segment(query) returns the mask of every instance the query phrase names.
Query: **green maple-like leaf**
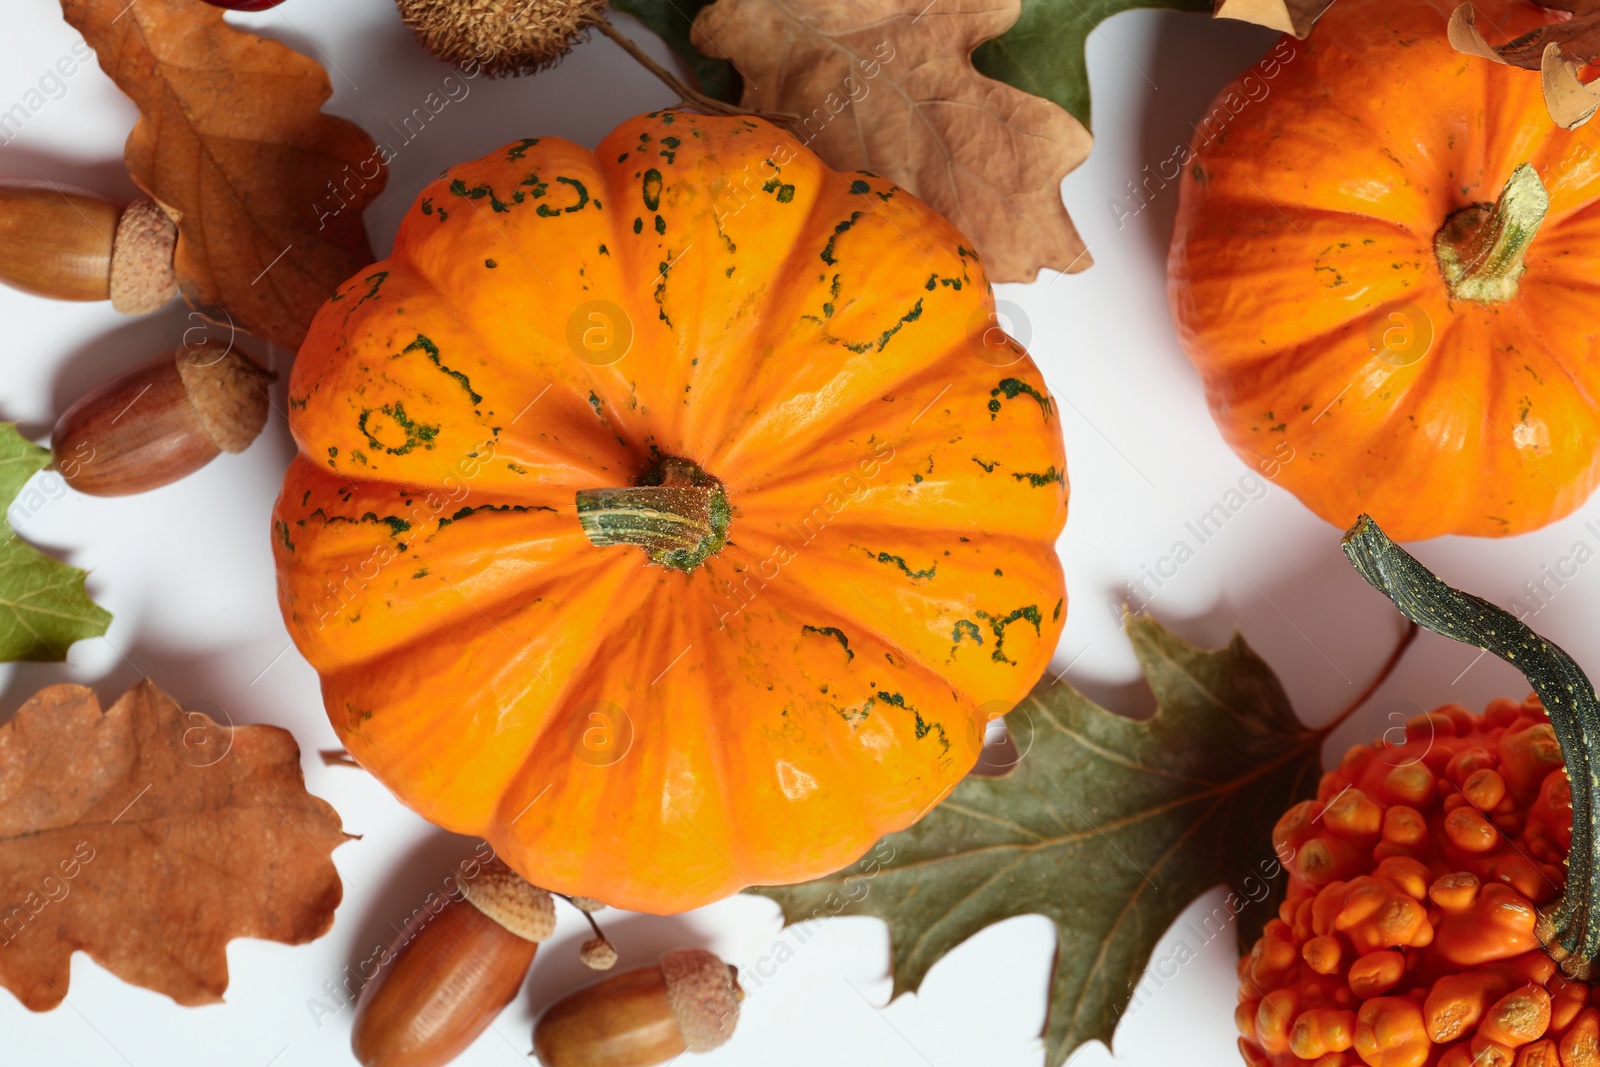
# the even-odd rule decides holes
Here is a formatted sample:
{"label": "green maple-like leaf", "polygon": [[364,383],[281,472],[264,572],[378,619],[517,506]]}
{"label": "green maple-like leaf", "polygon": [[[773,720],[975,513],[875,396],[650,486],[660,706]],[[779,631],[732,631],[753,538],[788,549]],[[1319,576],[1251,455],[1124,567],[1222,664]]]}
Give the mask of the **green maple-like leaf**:
{"label": "green maple-like leaf", "polygon": [[856,866],[807,884],[752,890],[780,902],[788,923],[836,914],[873,915],[888,922],[895,995],[916,990],[937,960],[977,932],[1012,915],[1041,914],[1055,922],[1058,941],[1045,1028],[1048,1067],[1059,1066],[1078,1045],[1095,1038],[1108,1043],[1158,940],[1196,896],[1222,882],[1235,887],[1222,912],[1200,934],[1236,937],[1243,908],[1267,897],[1281,872],[1270,842],[1270,827],[1291,804],[1311,794],[1319,775],[1322,732],[1300,725],[1274,672],[1237,636],[1221,651],[1197,650],[1151,620],[1129,619],[1126,630],[1159,706],[1151,720],[1135,721],[1107,711],[1066,685],[1043,682],[1006,720],[1023,756],[1003,778],[968,777],[921,823],[885,838]]}
{"label": "green maple-like leaf", "polygon": [[[83,586],[87,573],[46,556],[19,539],[7,522],[0,521],[0,661],[58,661],[64,659],[72,642],[104,634],[112,616],[90,600]],[[24,439],[13,424],[0,424],[0,516],[4,513],[30,477],[50,464],[51,452]]]}
{"label": "green maple-like leaf", "polygon": [[[981,73],[1058,104],[1090,128],[1090,101],[1085,45],[1089,33],[1104,19],[1124,11],[1145,8],[1211,13],[1212,0],[1023,0],[1021,15],[1011,29],[976,48],[971,59]],[[698,52],[690,41],[689,28],[698,12],[714,0],[614,0],[611,6],[633,16],[657,33],[693,71],[707,95],[736,104],[742,93],[738,71],[724,57],[711,57]]]}

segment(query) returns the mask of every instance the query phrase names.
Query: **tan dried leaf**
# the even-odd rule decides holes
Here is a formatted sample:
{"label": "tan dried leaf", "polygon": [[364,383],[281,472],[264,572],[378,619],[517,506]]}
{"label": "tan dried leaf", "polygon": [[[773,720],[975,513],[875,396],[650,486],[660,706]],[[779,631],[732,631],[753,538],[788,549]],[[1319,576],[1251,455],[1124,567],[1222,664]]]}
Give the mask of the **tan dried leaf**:
{"label": "tan dried leaf", "polygon": [[343,890],[329,852],[347,838],[332,806],[304,791],[298,747],[287,731],[271,726],[222,727],[199,712],[187,711],[147,680],[103,711],[92,689],[60,684],[35,693],[0,733],[0,983],[36,1012],[56,1007],[68,991],[70,954],[81,949],[117,976],[190,1005],[219,1001],[229,981],[225,945],[234,937],[254,937],[298,945],[327,932]]}
{"label": "tan dried leaf", "polygon": [[1244,21],[1291,34],[1300,39],[1307,37],[1316,21],[1334,0],[1215,0],[1213,17]]}
{"label": "tan dried leaf", "polygon": [[1060,180],[1087,157],[1093,139],[1080,122],[1058,105],[979,74],[969,59],[974,47],[1008,29],[1021,14],[1021,0],[893,0],[721,0],[701,11],[694,23],[694,44],[708,54],[729,56],[745,76],[744,107],[799,116],[794,133],[837,170],[867,170],[889,178],[942,213],[974,241],[992,281],[1031,281],[1042,266],[1075,273],[1092,262],[1062,203]]}
{"label": "tan dried leaf", "polygon": [[1453,11],[1447,29],[1449,41],[1459,53],[1540,72],[1544,101],[1554,122],[1569,130],[1585,123],[1600,107],[1600,93],[1577,77],[1578,68],[1600,57],[1600,6],[1590,0],[1574,0],[1570,3],[1547,5],[1575,13],[1570,20],[1548,24],[1500,45],[1490,45],[1475,25],[1473,4],[1464,2]]}
{"label": "tan dried leaf", "polygon": [[288,348],[297,349],[314,314],[340,283],[374,260],[360,213],[382,190],[387,176],[372,139],[355,124],[319,111],[332,92],[328,76],[316,62],[280,44],[229,26],[220,8],[190,0],[61,0],[64,14],[97,53],[103,69],[136,104],[141,114],[124,149],[132,179],[173,217],[180,229],[174,264],[184,298],[210,316]]}

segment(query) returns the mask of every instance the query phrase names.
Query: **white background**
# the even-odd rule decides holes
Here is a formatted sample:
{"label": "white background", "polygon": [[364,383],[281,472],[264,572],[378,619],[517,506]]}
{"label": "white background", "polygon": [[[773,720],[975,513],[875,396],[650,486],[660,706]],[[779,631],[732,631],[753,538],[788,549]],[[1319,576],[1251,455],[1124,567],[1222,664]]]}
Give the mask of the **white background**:
{"label": "white background", "polygon": [[[226,1004],[191,1010],[119,981],[79,954],[65,1006],[36,1016],[0,992],[5,1063],[72,1065],[349,1065],[349,1010],[316,1024],[308,1003],[389,935],[473,843],[438,832],[402,808],[363,771],[322,765],[315,752],[338,744],[322,713],[315,674],[291,647],[276,607],[267,517],[293,446],[280,416],[244,456],[224,457],[182,483],[134,498],[87,499],[46,481],[47,504],[11,513],[25,538],[92,573],[88,588],[116,616],[106,638],[78,643],[66,664],[0,667],[0,718],[41,686],[69,680],[93,685],[107,704],[145,673],[185,703],[227,721],[284,725],[300,740],[308,788],[333,804],[359,839],[334,852],[346,891],[332,933],[306,947],[234,941]],[[1071,608],[1054,669],[1107,707],[1142,716],[1153,706],[1108,605],[1249,470],[1223,446],[1169,325],[1163,268],[1177,191],[1170,186],[1120,228],[1107,202],[1174,153],[1216,90],[1273,44],[1272,33],[1192,15],[1136,12],[1108,20],[1088,44],[1097,142],[1090,160],[1064,181],[1065,200],[1097,259],[1090,271],[1001,289],[1026,317],[1033,351],[1063,409],[1072,486],[1071,515],[1062,543]],[[679,918],[609,915],[608,930],[627,968],[679,944],[703,944],[765,980],[750,991],[737,1039],[702,1062],[713,1065],[1037,1066],[1054,934],[1042,917],[1018,917],[984,931],[935,966],[919,994],[889,1004],[887,930],[874,919],[830,920],[804,945],[782,933],[775,904],[740,896]],[[1335,531],[1276,486],[1246,505],[1153,599],[1151,612],[1193,642],[1217,646],[1237,627],[1279,672],[1306,722],[1326,721],[1378,667],[1399,629],[1399,618],[1343,561]],[[534,80],[478,81],[401,151],[367,223],[381,255],[417,190],[443,167],[525,135],[561,135],[591,146],[624,117],[675,102],[672,94],[600,37]],[[6,345],[0,415],[39,440],[70,402],[125,368],[177,345],[189,322],[180,304],[142,320],[121,319],[105,305],[56,304],[0,289]],[[329,108],[377,133],[410,112],[449,73],[413,43],[388,0],[290,0],[279,9],[235,19],[325,61],[335,89]],[[1112,1063],[1234,1065],[1234,945],[1219,938],[1157,989],[1148,984],[1116,1035],[1116,1056],[1098,1044],[1079,1050],[1073,1067]],[[0,176],[52,178],[132,198],[120,153],[134,109],[91,64],[0,150]],[[1473,650],[1424,634],[1396,677],[1329,745],[1329,755],[1382,732],[1394,710],[1523,694],[1527,685],[1508,667]],[[1419,546],[1418,555],[1454,583],[1506,604],[1582,541],[1600,549],[1597,502],[1556,527],[1508,541],[1444,539]],[[459,1063],[491,1067],[524,1064],[538,1009],[593,976],[575,958],[583,921],[564,906],[557,937],[542,948],[524,994]],[[12,0],[0,46],[0,111],[20,99],[78,39],[50,0]],[[1596,564],[1566,581],[1532,622],[1592,669],[1600,666]],[[668,53],[648,32],[622,17],[617,22],[660,58]],[[283,373],[289,354],[256,346]],[[1208,912],[1221,901],[1217,891],[1190,910]],[[1170,931],[1157,959],[1178,944]]]}

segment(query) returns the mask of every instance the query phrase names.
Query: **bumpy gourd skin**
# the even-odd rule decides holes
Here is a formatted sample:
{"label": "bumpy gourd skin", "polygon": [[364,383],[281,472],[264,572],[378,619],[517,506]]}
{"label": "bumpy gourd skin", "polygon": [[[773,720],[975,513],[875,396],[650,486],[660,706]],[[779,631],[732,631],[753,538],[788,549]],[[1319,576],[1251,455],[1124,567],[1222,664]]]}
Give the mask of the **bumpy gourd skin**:
{"label": "bumpy gourd skin", "polygon": [[[1600,482],[1600,369],[1595,338],[1600,302],[1593,266],[1600,251],[1600,157],[1588,128],[1563,131],[1549,117],[1536,73],[1458,54],[1447,41],[1445,25],[1456,0],[1338,0],[1306,41],[1285,40],[1270,60],[1225,88],[1200,124],[1180,179],[1179,206],[1169,264],[1171,304],[1181,343],[1203,378],[1214,420],[1233,450],[1341,529],[1369,513],[1398,541],[1450,533],[1503,537],[1542,526],[1576,509]],[[1451,299],[1435,253],[1434,236],[1452,212],[1496,200],[1516,166],[1530,161],[1549,191],[1550,210],[1529,247],[1517,296],[1498,304]],[[1510,0],[1475,2],[1477,25],[1497,42],[1565,17],[1562,12]]]}
{"label": "bumpy gourd skin", "polygon": [[[832,172],[795,139],[761,122],[662,112],[626,121],[592,153],[563,139],[526,140],[452,168],[425,189],[403,222],[391,257],[350,280],[317,316],[289,383],[289,419],[299,448],[273,516],[281,605],[295,643],[320,674],[327,712],[351,754],[421,815],[447,829],[486,837],[510,865],[536,884],[638,910],[667,913],[702,905],[753,883],[790,883],[837,869],[932,807],[975,762],[985,721],[1020,700],[1045,669],[1063,624],[1065,586],[1053,545],[1064,524],[1067,492],[1059,415],[1032,360],[994,324],[992,293],[976,256],[948,222],[882,177]],[[686,458],[723,483],[731,511],[726,544],[689,573],[653,564],[639,546],[591,544],[576,518],[577,492],[632,485],[664,456]],[[613,362],[612,338],[628,327],[632,344]]]}
{"label": "bumpy gourd skin", "polygon": [[1561,896],[1571,827],[1570,789],[1555,736],[1537,696],[1521,702],[1495,699],[1481,717],[1450,704],[1407,722],[1404,736],[1353,748],[1320,782],[1317,799],[1293,806],[1276,825],[1272,839],[1290,874],[1287,897],[1253,949],[1240,962],[1239,1046],[1251,1067],[1304,1064],[1402,1067],[1595,1067],[1600,1058],[1600,990],[1562,977],[1534,934],[1536,910]]}

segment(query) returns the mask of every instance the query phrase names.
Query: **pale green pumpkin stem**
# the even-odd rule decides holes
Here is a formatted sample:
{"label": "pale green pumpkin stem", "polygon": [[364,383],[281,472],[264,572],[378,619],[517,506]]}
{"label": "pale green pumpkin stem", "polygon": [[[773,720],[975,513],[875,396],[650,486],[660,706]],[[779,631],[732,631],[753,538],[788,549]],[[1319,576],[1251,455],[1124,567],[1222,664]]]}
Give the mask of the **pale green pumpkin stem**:
{"label": "pale green pumpkin stem", "polygon": [[731,512],[722,484],[691,461],[676,457],[666,457],[642,476],[636,486],[582,490],[576,493],[577,516],[584,533],[595,546],[631,545],[644,548],[653,563],[690,572],[725,545]]}
{"label": "pale green pumpkin stem", "polygon": [[1475,204],[1454,212],[1435,236],[1435,253],[1452,298],[1487,303],[1503,302],[1514,297],[1525,268],[1524,255],[1545,218],[1549,205],[1549,196],[1532,164],[1526,162],[1517,167],[1494,204]]}

